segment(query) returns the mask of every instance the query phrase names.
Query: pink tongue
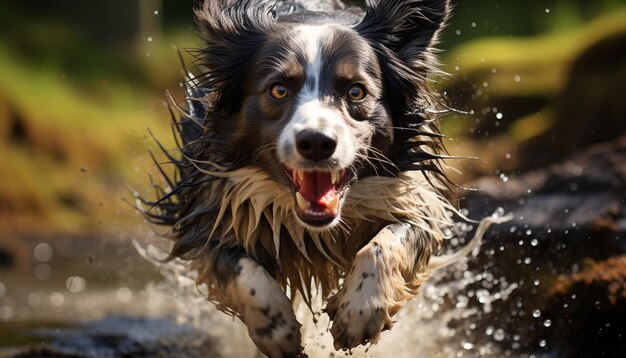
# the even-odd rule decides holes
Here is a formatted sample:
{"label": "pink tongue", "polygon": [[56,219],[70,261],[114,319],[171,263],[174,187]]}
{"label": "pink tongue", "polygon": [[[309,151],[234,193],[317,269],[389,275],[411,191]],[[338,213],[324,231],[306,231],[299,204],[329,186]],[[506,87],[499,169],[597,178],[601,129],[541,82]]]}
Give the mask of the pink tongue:
{"label": "pink tongue", "polygon": [[331,182],[330,174],[326,172],[304,172],[304,177],[300,184],[300,193],[306,200],[318,205],[321,206],[327,207],[329,202],[336,196],[335,186]]}

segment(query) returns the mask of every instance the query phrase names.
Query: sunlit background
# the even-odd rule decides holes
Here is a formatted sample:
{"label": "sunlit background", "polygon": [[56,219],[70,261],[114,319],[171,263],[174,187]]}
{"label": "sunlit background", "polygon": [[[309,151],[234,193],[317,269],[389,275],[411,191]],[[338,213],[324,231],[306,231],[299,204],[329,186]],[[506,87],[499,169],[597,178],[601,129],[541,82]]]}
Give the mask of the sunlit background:
{"label": "sunlit background", "polygon": [[[475,274],[459,290],[430,292],[414,309],[431,311],[420,319],[474,309],[469,319],[445,318],[439,345],[422,354],[435,356],[626,356],[626,76],[626,0],[464,0],[457,3],[440,45],[442,68],[451,75],[431,78],[444,106],[454,110],[441,121],[451,155],[478,156],[480,160],[453,161],[455,181],[467,187],[484,188],[482,192],[461,191],[462,204],[475,219],[501,206],[517,215],[514,222],[494,232],[483,252],[465,268]],[[166,229],[149,227],[134,208],[133,192],[151,193],[149,174],[158,174],[148,151],[163,160],[150,132],[168,148],[173,147],[166,92],[181,101],[182,71],[178,54],[190,65],[194,61],[189,51],[200,46],[192,15],[193,1],[155,0],[103,1],[0,1],[0,356],[20,354],[85,354],[87,347],[76,343],[79,337],[60,335],[56,329],[86,322],[111,328],[120,334],[106,344],[94,341],[91,348],[112,347],[114,354],[122,354],[122,342],[143,342],[132,329],[155,331],[154,342],[173,333],[196,337],[196,344],[153,343],[147,354],[169,352],[193,356],[200,352],[250,354],[253,350],[228,350],[227,346],[244,342],[249,347],[245,332],[230,342],[213,331],[197,333],[202,323],[179,320],[181,303],[172,303],[162,292],[177,289],[153,264],[140,257],[132,243],[161,242],[156,233]],[[168,326],[160,319],[178,322],[163,333],[154,327]],[[375,349],[363,355],[380,357]],[[451,280],[441,277],[441,288]],[[143,327],[137,317],[149,319]],[[420,329],[418,318],[411,331]]]}

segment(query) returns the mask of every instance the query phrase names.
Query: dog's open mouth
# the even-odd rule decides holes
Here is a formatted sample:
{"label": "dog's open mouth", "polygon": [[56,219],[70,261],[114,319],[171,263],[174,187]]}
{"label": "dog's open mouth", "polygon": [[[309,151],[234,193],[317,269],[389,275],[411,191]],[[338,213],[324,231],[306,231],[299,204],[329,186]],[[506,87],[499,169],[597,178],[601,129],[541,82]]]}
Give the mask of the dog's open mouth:
{"label": "dog's open mouth", "polygon": [[350,175],[348,170],[334,170],[330,171],[316,170],[296,170],[283,166],[285,173],[293,183],[295,190],[296,215],[306,224],[316,227],[322,227],[331,224],[339,214],[340,205],[343,194],[350,181]]}

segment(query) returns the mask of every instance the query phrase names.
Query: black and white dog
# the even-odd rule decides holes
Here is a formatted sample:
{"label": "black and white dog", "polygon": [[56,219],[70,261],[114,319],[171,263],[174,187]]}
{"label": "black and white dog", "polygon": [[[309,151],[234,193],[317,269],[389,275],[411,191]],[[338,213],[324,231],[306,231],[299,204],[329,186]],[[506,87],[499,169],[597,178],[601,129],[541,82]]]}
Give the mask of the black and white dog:
{"label": "black and white dog", "polygon": [[170,256],[189,260],[198,274],[198,283],[208,286],[208,296],[219,308],[242,319],[258,349],[271,357],[304,356],[300,330],[290,299],[299,296],[310,306],[313,292],[319,292],[327,302],[325,312],[329,315],[336,349],[348,349],[377,340],[393,323],[391,318],[413,297],[432,269],[445,260],[432,256],[444,237],[443,230],[452,224],[449,213],[454,210],[446,199],[448,183],[442,168],[445,152],[434,113],[436,103],[426,80],[436,70],[433,47],[449,13],[449,0],[367,0],[365,9],[344,6],[339,0],[298,1],[244,0],[207,0],[195,10],[206,46],[198,51],[199,74],[188,80],[188,108],[174,123],[179,138],[181,158],[169,157],[177,166],[177,176],[147,214],[153,222],[170,225],[174,245]]}

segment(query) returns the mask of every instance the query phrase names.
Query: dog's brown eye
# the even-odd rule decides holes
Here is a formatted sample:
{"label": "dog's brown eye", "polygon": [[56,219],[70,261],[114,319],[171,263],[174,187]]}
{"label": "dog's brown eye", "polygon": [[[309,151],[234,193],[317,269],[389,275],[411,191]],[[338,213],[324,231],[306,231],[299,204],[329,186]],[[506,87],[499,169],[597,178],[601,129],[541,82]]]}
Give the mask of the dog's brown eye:
{"label": "dog's brown eye", "polygon": [[273,85],[270,91],[270,95],[275,99],[280,100],[286,98],[288,95],[288,91],[286,87],[282,84],[278,83]]}
{"label": "dog's brown eye", "polygon": [[355,101],[359,101],[363,99],[364,99],[367,94],[366,90],[365,89],[362,85],[358,84],[353,84],[348,91],[348,96],[350,100]]}

